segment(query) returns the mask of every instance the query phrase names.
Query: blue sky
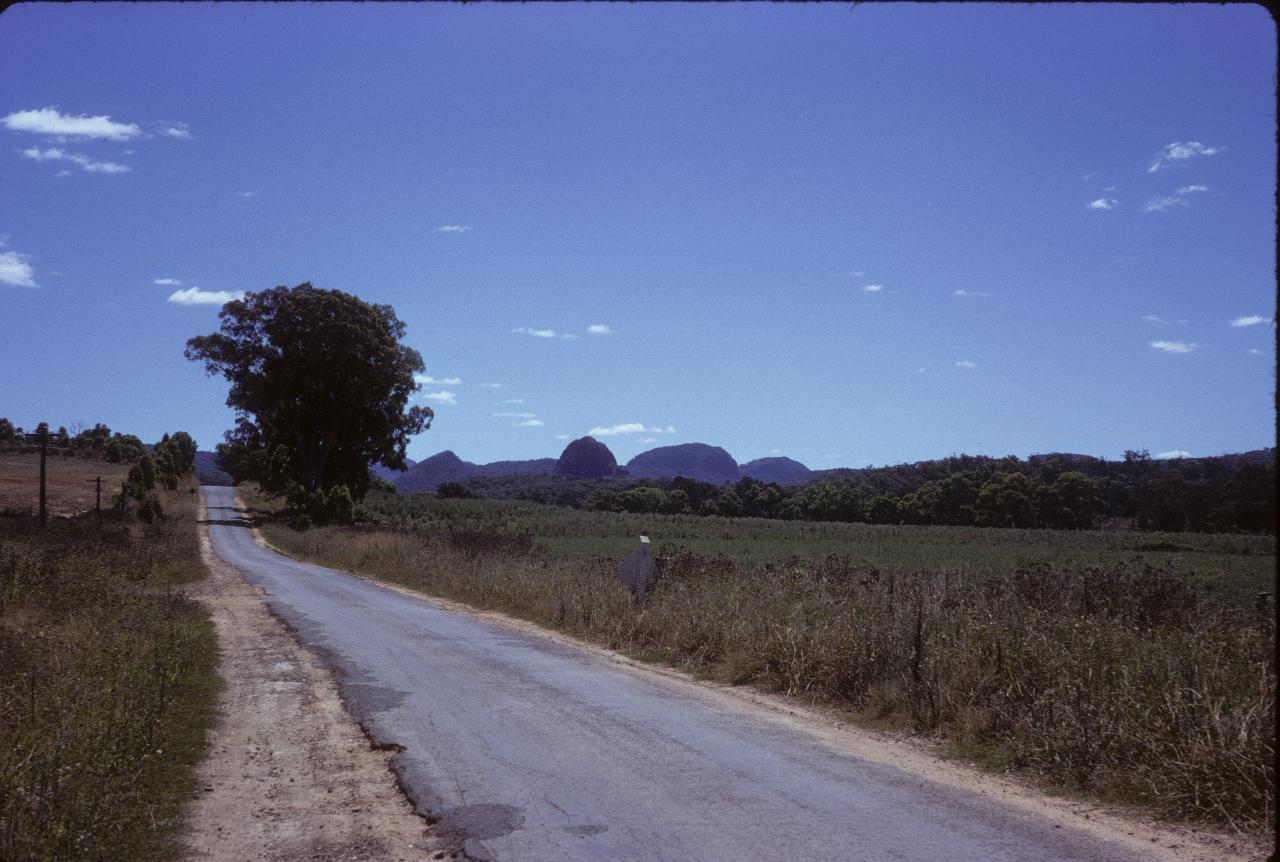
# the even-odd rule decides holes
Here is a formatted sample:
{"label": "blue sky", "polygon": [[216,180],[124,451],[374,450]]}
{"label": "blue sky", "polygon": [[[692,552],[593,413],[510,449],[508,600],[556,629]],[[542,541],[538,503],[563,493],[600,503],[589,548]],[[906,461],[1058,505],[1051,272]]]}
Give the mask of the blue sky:
{"label": "blue sky", "polygon": [[394,306],[434,380],[422,388],[438,419],[409,449],[417,459],[447,448],[472,461],[557,455],[567,439],[594,431],[622,461],[654,445],[698,441],[722,445],[740,461],[784,453],[817,468],[892,463],[963,453],[998,455],[1064,450],[1117,458],[1127,448],[1209,455],[1275,444],[1275,29],[1262,8],[1244,5],[355,5],[19,4],[0,16],[0,413],[24,425],[103,421],[149,439],[181,427],[209,449],[231,424],[224,384],[181,357],[186,338],[215,331],[218,296],[307,281]]}

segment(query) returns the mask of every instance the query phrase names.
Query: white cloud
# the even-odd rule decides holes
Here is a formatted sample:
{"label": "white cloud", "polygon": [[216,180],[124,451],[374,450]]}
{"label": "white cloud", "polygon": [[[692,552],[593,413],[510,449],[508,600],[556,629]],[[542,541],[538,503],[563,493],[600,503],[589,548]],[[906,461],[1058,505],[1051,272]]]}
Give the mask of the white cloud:
{"label": "white cloud", "polygon": [[545,425],[544,422],[535,418],[532,418],[525,421],[515,423],[515,427],[541,427]]}
{"label": "white cloud", "polygon": [[1230,321],[1231,327],[1246,327],[1270,322],[1270,318],[1257,315],[1252,315],[1248,316],[1243,316]]}
{"label": "white cloud", "polygon": [[456,405],[456,393],[448,391],[442,390],[440,391],[423,395],[424,400],[447,405]]}
{"label": "white cloud", "polygon": [[1087,207],[1092,210],[1112,210],[1118,203],[1116,199],[1099,198],[1088,203]]}
{"label": "white cloud", "polygon": [[38,287],[34,279],[34,271],[30,264],[26,261],[25,256],[13,251],[0,252],[0,283],[24,287]]}
{"label": "white cloud", "polygon": [[1264,355],[1262,351],[1256,348],[1250,348],[1247,352],[1252,355],[1256,355],[1259,356]]}
{"label": "white cloud", "polygon": [[169,286],[179,286],[183,283],[180,279],[170,278],[158,278],[153,281],[154,285]]}
{"label": "white cloud", "polygon": [[438,378],[423,374],[414,374],[415,383],[422,384],[452,386],[462,385],[461,379],[456,377]]}
{"label": "white cloud", "polygon": [[436,232],[449,233],[461,233],[469,231],[471,227],[466,225],[454,224],[447,225],[442,225],[435,228]]}
{"label": "white cloud", "polygon": [[1160,212],[1175,206],[1189,206],[1189,202],[1185,198],[1174,196],[1163,196],[1165,197],[1156,198],[1149,200],[1144,206],[1144,211],[1149,212]]}
{"label": "white cloud", "polygon": [[481,384],[482,388],[495,389],[499,389],[503,387],[503,384],[496,382],[486,382]]}
{"label": "white cloud", "polygon": [[648,437],[650,438],[638,438],[636,442],[641,443],[652,443],[657,442],[657,438]]}
{"label": "white cloud", "polygon": [[623,423],[612,426],[605,427],[599,426],[592,428],[588,433],[589,436],[611,436],[627,434],[651,432],[651,430],[655,432],[660,429],[651,429],[640,423],[631,422],[633,423]]}
{"label": "white cloud", "polygon": [[1169,144],[1159,153],[1155,157],[1147,172],[1153,173],[1168,167],[1175,163],[1185,162],[1196,156],[1212,156],[1226,150],[1226,147],[1218,146],[1207,146],[1197,141],[1191,141],[1185,143],[1177,142]]}
{"label": "white cloud", "polygon": [[572,334],[561,334],[552,329],[534,329],[526,327],[520,327],[512,330],[512,334],[526,334],[534,337],[546,339],[577,339],[579,336]]}
{"label": "white cloud", "polygon": [[76,153],[70,153],[57,148],[49,148],[42,150],[37,147],[33,147],[20,151],[25,157],[38,161],[70,161],[80,166],[82,170],[89,172],[110,174],[127,172],[131,170],[127,165],[104,161],[96,161],[85,155]]}
{"label": "white cloud", "polygon": [[1209,187],[1202,185],[1189,185],[1177,189],[1177,195],[1183,195],[1201,192],[1205,192],[1209,191]]}
{"label": "white cloud", "polygon": [[1152,457],[1158,460],[1175,459],[1188,458],[1193,457],[1190,452],[1183,450],[1172,450],[1158,453]]}
{"label": "white cloud", "polygon": [[537,414],[530,412],[498,412],[493,414],[497,418],[517,418],[524,419],[535,418]]}
{"label": "white cloud", "polygon": [[1199,345],[1196,343],[1190,343],[1175,341],[1158,340],[1149,342],[1150,347],[1156,350],[1173,354],[1186,354],[1198,349]]}
{"label": "white cloud", "polygon": [[605,324],[592,324],[587,327],[587,332],[594,335],[598,335],[611,334],[613,331],[609,325]]}
{"label": "white cloud", "polygon": [[192,137],[187,124],[179,121],[160,122],[158,133],[163,136],[178,139],[189,139]]}
{"label": "white cloud", "polygon": [[969,369],[976,368],[977,364],[971,361],[967,360],[960,360],[955,363],[955,367]]}
{"label": "white cloud", "polygon": [[169,302],[182,305],[221,305],[233,300],[242,300],[246,295],[244,291],[206,291],[194,286],[185,290],[177,290],[168,297]]}
{"label": "white cloud", "polygon": [[954,296],[963,297],[969,295],[968,291],[964,289],[958,289],[952,292]]}
{"label": "white cloud", "polygon": [[137,124],[124,124],[111,121],[108,115],[92,116],[61,114],[55,106],[41,109],[15,112],[4,117],[1,122],[10,130],[53,136],[103,139],[117,141],[124,141],[142,134]]}
{"label": "white cloud", "polygon": [[861,287],[861,291],[871,293],[880,292],[884,290],[884,285],[880,284],[868,284]]}
{"label": "white cloud", "polygon": [[502,404],[509,404],[516,405],[524,403],[524,399],[516,398],[511,398],[509,399],[505,399],[499,403]]}

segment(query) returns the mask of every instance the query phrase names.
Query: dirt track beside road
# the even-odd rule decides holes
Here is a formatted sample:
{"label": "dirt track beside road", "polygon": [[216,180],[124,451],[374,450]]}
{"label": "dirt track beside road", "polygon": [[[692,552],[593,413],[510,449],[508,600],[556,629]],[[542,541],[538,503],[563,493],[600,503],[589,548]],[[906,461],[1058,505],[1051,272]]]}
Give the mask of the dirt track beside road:
{"label": "dirt track beside road", "polygon": [[238,862],[249,860],[370,860],[424,860],[437,858],[438,846],[427,835],[427,827],[399,790],[388,764],[392,752],[376,751],[355,721],[345,711],[332,675],[263,604],[260,591],[245,582],[238,571],[211,553],[206,526],[201,526],[201,548],[209,576],[190,590],[190,595],[208,607],[215,621],[220,648],[223,686],[212,750],[200,770],[201,793],[188,814],[187,841],[193,859]]}

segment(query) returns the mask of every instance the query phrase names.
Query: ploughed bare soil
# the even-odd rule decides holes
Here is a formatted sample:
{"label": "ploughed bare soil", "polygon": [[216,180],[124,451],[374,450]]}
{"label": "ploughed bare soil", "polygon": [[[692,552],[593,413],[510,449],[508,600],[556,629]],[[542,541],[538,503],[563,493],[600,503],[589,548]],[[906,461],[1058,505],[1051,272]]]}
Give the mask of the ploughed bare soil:
{"label": "ploughed bare soil", "polygon": [[427,835],[427,826],[402,795],[387,764],[392,752],[374,750],[364,733],[345,711],[332,676],[265,607],[257,590],[211,552],[206,529],[201,526],[201,547],[210,575],[189,592],[208,607],[215,621],[221,654],[220,714],[211,751],[200,770],[201,793],[188,814],[187,838],[191,859],[236,862],[251,860],[389,860],[447,859],[453,854]]}

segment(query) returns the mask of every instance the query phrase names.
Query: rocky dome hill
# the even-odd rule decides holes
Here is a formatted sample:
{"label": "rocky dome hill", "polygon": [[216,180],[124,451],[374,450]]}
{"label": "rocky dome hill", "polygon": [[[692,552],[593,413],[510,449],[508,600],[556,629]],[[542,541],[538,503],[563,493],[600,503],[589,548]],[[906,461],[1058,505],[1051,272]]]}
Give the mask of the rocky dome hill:
{"label": "rocky dome hill", "polygon": [[806,465],[787,457],[767,457],[754,460],[740,466],[741,476],[749,477],[765,483],[775,483],[781,485],[803,485],[813,480],[816,476]]}
{"label": "rocky dome hill", "polygon": [[638,454],[626,464],[628,475],[639,478],[662,478],[679,476],[720,485],[737,481],[740,477],[738,465],[725,449],[700,443],[692,443],[657,448]]}
{"label": "rocky dome hill", "polygon": [[618,473],[618,467],[615,457],[606,445],[588,436],[570,442],[563,451],[554,467],[554,474],[583,479],[611,478]]}

